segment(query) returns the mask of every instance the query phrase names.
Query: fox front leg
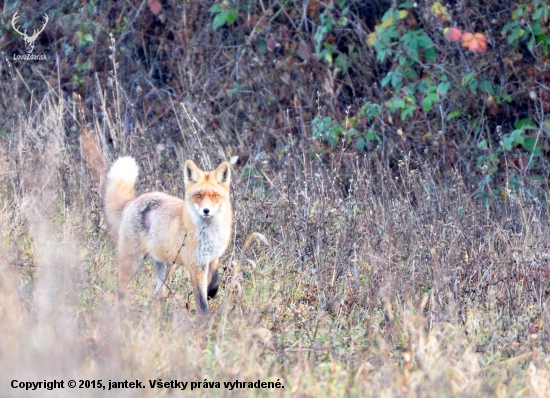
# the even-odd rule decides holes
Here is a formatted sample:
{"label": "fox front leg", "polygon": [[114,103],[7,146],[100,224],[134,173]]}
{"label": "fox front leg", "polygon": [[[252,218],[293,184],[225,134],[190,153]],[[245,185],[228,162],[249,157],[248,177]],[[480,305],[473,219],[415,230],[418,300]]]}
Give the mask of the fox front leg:
{"label": "fox front leg", "polygon": [[216,295],[220,284],[219,269],[218,271],[219,258],[215,258],[212,262],[209,267],[209,273],[208,271],[209,279],[208,277],[209,285],[208,283],[207,293],[208,299],[213,299]]}
{"label": "fox front leg", "polygon": [[207,301],[207,280],[208,272],[196,269],[194,272],[190,272],[191,279],[193,287],[195,302],[197,313],[201,313],[206,316],[209,312]]}

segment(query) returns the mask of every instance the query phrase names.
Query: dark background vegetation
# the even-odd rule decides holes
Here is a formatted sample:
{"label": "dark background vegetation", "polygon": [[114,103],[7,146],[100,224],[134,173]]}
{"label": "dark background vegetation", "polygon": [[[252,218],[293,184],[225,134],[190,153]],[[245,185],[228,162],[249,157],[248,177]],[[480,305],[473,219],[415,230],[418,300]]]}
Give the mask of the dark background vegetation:
{"label": "dark background vegetation", "polygon": [[[145,139],[172,148],[185,140],[174,115],[185,103],[198,117],[203,135],[214,137],[224,149],[244,156],[265,151],[276,168],[281,153],[291,143],[305,146],[310,157],[318,153],[325,161],[332,150],[346,147],[349,151],[368,155],[395,169],[396,160],[409,153],[419,161],[426,160],[445,171],[454,168],[476,185],[483,179],[493,189],[501,189],[506,183],[502,176],[513,170],[513,176],[529,174],[546,181],[545,155],[548,149],[545,124],[550,98],[548,91],[548,42],[546,2],[538,1],[525,5],[497,0],[485,2],[467,1],[449,2],[443,11],[435,1],[401,4],[400,9],[408,11],[408,17],[393,23],[394,37],[379,35],[379,47],[367,45],[368,37],[395,3],[389,1],[223,2],[213,7],[214,2],[99,1],[91,2],[14,2],[3,6],[2,49],[7,57],[24,51],[23,42],[10,26],[10,16],[19,9],[19,23],[28,31],[40,26],[42,13],[51,17],[47,30],[39,36],[35,52],[48,54],[48,62],[16,64],[27,81],[27,100],[30,112],[42,94],[51,87],[67,98],[76,93],[82,97],[85,114],[83,122],[90,123],[101,105],[99,82],[112,82],[115,58],[120,95],[124,96],[120,111],[123,124],[117,133],[130,140],[140,128]],[[451,26],[486,35],[489,49],[485,54],[474,53],[443,37],[443,28]],[[538,138],[536,152],[532,143],[521,146],[522,140],[512,140],[505,150],[498,151],[503,137],[512,133],[522,119],[535,130],[523,130],[521,136]],[[415,42],[406,41],[406,35],[412,32],[429,41],[413,52]],[[421,106],[435,87],[436,97],[428,108]],[[491,195],[483,183],[478,192],[479,196]],[[388,73],[394,73],[391,83],[383,82]],[[478,174],[485,165],[490,177]],[[3,78],[8,79],[9,68],[3,67]],[[391,50],[385,55],[379,50],[384,47]],[[428,47],[432,53],[429,57],[423,54]]]}
{"label": "dark background vegetation", "polygon": [[[17,1],[3,4],[0,31],[1,60],[0,163],[2,174],[3,271],[1,313],[4,356],[2,367],[16,376],[27,368],[43,364],[53,356],[62,363],[74,351],[74,370],[53,368],[50,375],[109,378],[119,374],[174,379],[184,374],[197,379],[282,378],[289,389],[283,393],[305,396],[393,395],[411,396],[545,394],[549,374],[548,337],[550,282],[547,196],[550,77],[548,5],[545,1],[420,1],[415,3],[382,1],[111,1]],[[226,159],[235,160],[232,187],[235,214],[234,241],[223,260],[223,281],[219,299],[212,302],[213,314],[206,334],[194,330],[188,314],[195,314],[185,273],[176,274],[173,292],[160,313],[149,312],[152,272],[150,266],[137,278],[131,320],[109,327],[116,280],[116,262],[101,212],[100,182],[86,166],[80,137],[93,131],[107,163],[126,153],[136,157],[141,167],[139,191],[158,189],[182,196],[181,165],[189,157],[207,169]],[[40,28],[45,12],[51,19],[35,45],[34,54],[47,54],[47,61],[15,61],[13,55],[25,53],[24,42],[11,26],[11,17],[19,11],[19,30]],[[488,51],[479,53],[444,38],[445,27],[484,35]],[[257,231],[268,237],[270,247],[257,246],[245,257],[241,251],[247,234]],[[67,337],[58,322],[48,323],[49,316],[64,320],[75,332]],[[31,342],[45,331],[46,348],[36,348]],[[61,348],[51,348],[60,335],[67,341]]]}

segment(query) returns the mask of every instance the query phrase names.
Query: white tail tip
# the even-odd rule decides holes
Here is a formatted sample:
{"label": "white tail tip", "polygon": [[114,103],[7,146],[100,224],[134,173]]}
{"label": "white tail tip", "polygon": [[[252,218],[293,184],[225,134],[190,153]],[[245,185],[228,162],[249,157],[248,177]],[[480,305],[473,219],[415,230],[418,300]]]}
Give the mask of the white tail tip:
{"label": "white tail tip", "polygon": [[107,176],[109,180],[127,180],[134,181],[137,179],[139,168],[135,161],[133,157],[129,156],[118,158],[118,160],[111,166]]}

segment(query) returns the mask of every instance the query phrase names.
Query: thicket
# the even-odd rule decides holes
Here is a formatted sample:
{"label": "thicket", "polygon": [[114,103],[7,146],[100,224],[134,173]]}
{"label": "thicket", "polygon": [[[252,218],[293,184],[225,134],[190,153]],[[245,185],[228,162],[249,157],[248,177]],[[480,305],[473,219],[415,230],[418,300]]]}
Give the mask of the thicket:
{"label": "thicket", "polygon": [[[291,145],[303,145],[311,156],[328,162],[331,154],[343,149],[366,155],[397,171],[397,162],[408,154],[418,165],[426,160],[442,170],[457,169],[486,205],[506,197],[506,190],[545,183],[548,176],[548,153],[549,61],[548,5],[546,1],[510,2],[497,0],[460,2],[320,1],[227,1],[219,2],[133,1],[55,2],[14,2],[4,6],[1,41],[4,56],[2,72],[4,79],[15,78],[6,59],[24,51],[24,44],[10,24],[11,16],[19,9],[22,28],[30,30],[39,24],[43,13],[50,15],[50,25],[39,38],[34,52],[48,54],[48,62],[16,64],[20,74],[26,78],[25,94],[31,113],[41,95],[50,85],[69,101],[77,94],[85,104],[85,122],[91,122],[105,100],[120,119],[121,126],[102,126],[115,148],[119,137],[134,136],[138,130],[145,138],[173,151],[174,145],[184,144],[179,118],[186,106],[194,113],[200,134],[220,143],[222,152],[241,155],[241,161],[251,154],[266,153],[276,168]],[[114,99],[102,97],[101,83],[117,84],[116,95],[124,99],[121,109],[113,109]],[[68,120],[69,128],[77,137],[80,126]]]}

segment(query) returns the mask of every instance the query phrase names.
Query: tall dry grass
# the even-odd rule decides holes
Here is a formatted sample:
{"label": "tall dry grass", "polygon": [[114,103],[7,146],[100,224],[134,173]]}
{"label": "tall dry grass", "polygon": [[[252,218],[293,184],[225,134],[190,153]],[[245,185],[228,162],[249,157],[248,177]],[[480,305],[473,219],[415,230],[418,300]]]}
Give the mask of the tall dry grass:
{"label": "tall dry grass", "polygon": [[[141,380],[147,388],[110,391],[113,396],[165,396],[180,391],[149,388],[149,380],[201,382],[280,380],[285,389],[255,390],[199,389],[180,393],[205,396],[452,396],[548,396],[550,375],[547,326],[549,322],[548,211],[542,199],[547,187],[525,185],[506,192],[506,198],[488,209],[470,194],[470,178],[448,170],[446,178],[435,165],[415,163],[405,156],[393,169],[376,160],[344,149],[327,158],[311,157],[305,147],[289,143],[276,154],[253,154],[247,162],[236,165],[232,189],[235,217],[233,242],[222,260],[223,280],[219,297],[211,303],[212,315],[206,326],[197,325],[188,275],[178,269],[171,287],[175,295],[160,303],[150,301],[154,277],[150,264],[131,285],[132,308],[122,314],[115,311],[116,260],[109,234],[104,230],[100,193],[101,177],[89,169],[82,153],[89,133],[102,150],[97,155],[107,165],[120,154],[133,154],[141,167],[139,191],[159,189],[178,196],[184,194],[180,166],[187,157],[197,159],[202,167],[216,163],[226,150],[201,134],[200,117],[184,106],[177,115],[186,144],[181,148],[148,141],[144,123],[125,130],[118,108],[130,107],[123,99],[106,89],[93,115],[85,115],[78,97],[68,98],[53,89],[27,107],[4,92],[2,101],[8,115],[0,155],[2,188],[0,266],[0,395],[27,396],[32,393],[10,387],[11,381],[92,380]],[[36,396],[100,396],[103,389],[67,389],[33,391]],[[263,233],[271,244],[254,246],[248,254],[241,253],[245,237],[254,230]]]}

